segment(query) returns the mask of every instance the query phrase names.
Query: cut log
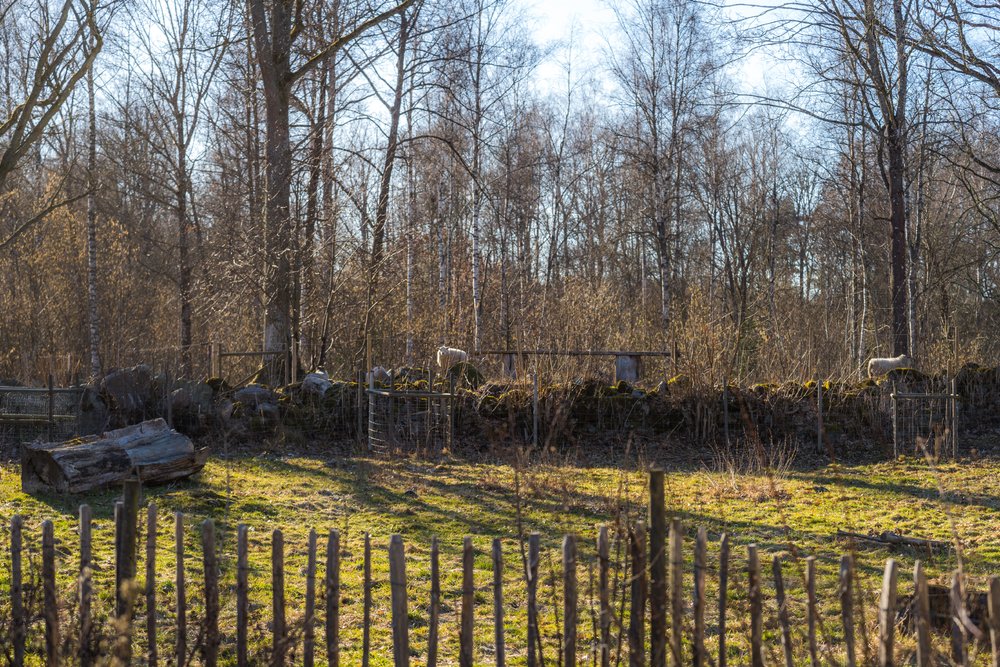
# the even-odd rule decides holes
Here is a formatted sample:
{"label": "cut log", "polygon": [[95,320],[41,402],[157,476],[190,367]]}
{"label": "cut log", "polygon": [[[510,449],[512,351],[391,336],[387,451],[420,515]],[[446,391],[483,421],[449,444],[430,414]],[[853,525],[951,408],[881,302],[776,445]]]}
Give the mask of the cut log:
{"label": "cut log", "polygon": [[111,485],[119,484],[126,479],[138,477],[143,483],[152,484],[166,482],[187,477],[200,471],[204,467],[208,454],[208,449],[195,450],[192,440],[170,428],[162,418],[97,435],[80,438],[60,443],[35,443],[22,446],[22,491],[29,493],[46,490],[67,493],[80,493]]}

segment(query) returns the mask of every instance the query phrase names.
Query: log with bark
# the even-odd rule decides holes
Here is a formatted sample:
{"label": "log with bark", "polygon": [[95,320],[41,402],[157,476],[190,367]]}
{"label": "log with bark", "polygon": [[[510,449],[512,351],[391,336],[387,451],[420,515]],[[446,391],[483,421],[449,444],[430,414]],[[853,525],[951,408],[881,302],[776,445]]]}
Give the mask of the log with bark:
{"label": "log with bark", "polygon": [[204,466],[208,455],[208,448],[196,450],[191,440],[170,428],[162,418],[100,434],[58,443],[35,443],[22,446],[22,491],[27,492],[48,491],[79,493],[120,483],[127,479],[138,478],[141,482],[149,484],[162,483],[187,477],[199,472]]}

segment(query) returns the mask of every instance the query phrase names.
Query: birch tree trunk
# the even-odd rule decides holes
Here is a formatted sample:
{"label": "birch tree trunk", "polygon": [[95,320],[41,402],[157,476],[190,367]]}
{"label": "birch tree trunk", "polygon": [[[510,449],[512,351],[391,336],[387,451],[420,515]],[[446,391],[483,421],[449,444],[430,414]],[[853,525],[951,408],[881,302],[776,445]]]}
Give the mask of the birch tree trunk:
{"label": "birch tree trunk", "polygon": [[[99,309],[97,285],[97,254],[96,167],[96,114],[93,67],[87,69],[88,117],[87,206],[87,281],[90,360],[90,372],[91,380],[96,380],[101,376],[102,368],[100,349],[101,342]],[[91,12],[96,12],[96,0],[91,1]],[[89,48],[94,49],[94,39],[92,34]]]}

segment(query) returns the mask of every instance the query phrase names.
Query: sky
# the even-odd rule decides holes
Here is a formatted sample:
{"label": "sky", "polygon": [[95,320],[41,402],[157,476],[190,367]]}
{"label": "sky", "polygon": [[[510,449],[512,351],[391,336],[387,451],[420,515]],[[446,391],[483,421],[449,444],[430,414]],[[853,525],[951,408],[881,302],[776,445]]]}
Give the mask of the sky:
{"label": "sky", "polygon": [[[612,5],[623,0],[517,0],[533,20],[533,32],[539,44],[544,45],[562,46],[571,45],[573,52],[573,62],[580,68],[600,66],[606,55],[608,37],[613,36],[617,28],[617,21]],[[737,65],[734,74],[745,89],[761,90],[773,85],[787,83],[787,72],[757,52]],[[557,49],[551,57],[544,61],[536,74],[536,80],[541,88],[565,85],[565,75],[558,61],[565,58]]]}

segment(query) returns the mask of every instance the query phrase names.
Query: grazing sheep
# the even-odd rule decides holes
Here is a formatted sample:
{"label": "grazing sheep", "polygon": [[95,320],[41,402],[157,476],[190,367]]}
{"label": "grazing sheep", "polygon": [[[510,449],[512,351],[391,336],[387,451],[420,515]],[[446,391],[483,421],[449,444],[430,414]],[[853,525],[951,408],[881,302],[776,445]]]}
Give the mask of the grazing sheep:
{"label": "grazing sheep", "polygon": [[439,367],[444,370],[451,369],[454,365],[468,360],[468,354],[462,350],[445,346],[440,346],[437,351],[436,360]]}
{"label": "grazing sheep", "polygon": [[914,365],[912,359],[906,355],[901,355],[891,358],[873,358],[869,360],[867,368],[868,372],[868,377],[871,378],[884,375],[895,369],[904,368],[910,368]]}
{"label": "grazing sheep", "polygon": [[374,366],[370,372],[366,374],[366,384],[387,384],[390,380],[390,374],[384,367],[378,366]]}

